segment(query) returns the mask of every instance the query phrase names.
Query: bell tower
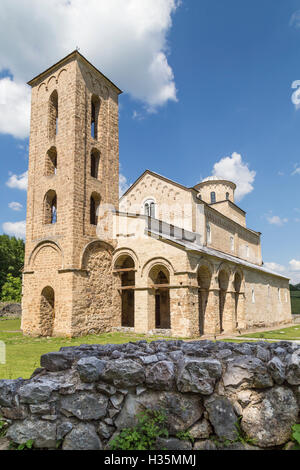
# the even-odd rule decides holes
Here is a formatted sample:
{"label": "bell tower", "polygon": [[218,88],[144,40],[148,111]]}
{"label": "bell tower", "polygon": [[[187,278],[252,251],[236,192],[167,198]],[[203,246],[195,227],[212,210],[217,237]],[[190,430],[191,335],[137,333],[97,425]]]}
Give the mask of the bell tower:
{"label": "bell tower", "polygon": [[98,214],[102,204],[110,204],[118,210],[119,188],[118,96],[122,91],[116,86],[76,50],[29,82],[32,90],[26,233],[25,261],[23,274],[22,327],[24,334],[50,336],[55,335],[72,336],[108,330],[119,323],[119,312],[115,303],[111,259],[114,244],[112,240],[100,241],[97,235]]}

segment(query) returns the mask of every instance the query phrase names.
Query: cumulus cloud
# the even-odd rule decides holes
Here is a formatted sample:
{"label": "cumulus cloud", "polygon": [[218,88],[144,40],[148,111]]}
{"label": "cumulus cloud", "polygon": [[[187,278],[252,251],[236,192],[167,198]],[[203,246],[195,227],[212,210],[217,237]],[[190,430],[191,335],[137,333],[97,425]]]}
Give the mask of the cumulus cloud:
{"label": "cumulus cloud", "polygon": [[23,205],[21,203],[17,202],[12,202],[8,204],[9,208],[10,208],[15,211],[20,211],[23,207]]}
{"label": "cumulus cloud", "polygon": [[237,186],[235,197],[237,201],[241,200],[242,198],[253,190],[253,183],[256,175],[256,171],[250,170],[247,163],[243,162],[241,155],[235,152],[230,156],[224,157],[216,163],[214,165],[211,177],[208,178],[225,179],[234,182]]}
{"label": "cumulus cloud", "polygon": [[271,216],[267,217],[268,222],[273,225],[281,226],[288,222],[288,219],[286,218],[282,218],[278,216],[274,215],[275,216]]}
{"label": "cumulus cloud", "polygon": [[289,264],[292,271],[300,271],[300,261],[298,260],[293,259],[289,261]]}
{"label": "cumulus cloud", "polygon": [[119,197],[121,197],[127,190],[130,186],[131,185],[127,182],[127,178],[121,173],[119,175]]}
{"label": "cumulus cloud", "polygon": [[8,187],[23,190],[27,190],[28,182],[28,171],[27,171],[20,175],[12,174],[11,174],[6,184]]}
{"label": "cumulus cloud", "polygon": [[290,26],[292,26],[296,28],[300,28],[300,10],[296,10],[292,15],[290,19]]}
{"label": "cumulus cloud", "polygon": [[300,167],[296,166],[294,172],[293,170],[292,175],[294,175],[299,174],[300,176]]}
{"label": "cumulus cloud", "polygon": [[26,138],[29,132],[30,112],[30,90],[25,84],[14,81],[10,77],[6,77],[0,80],[0,133],[10,134],[17,138]]}
{"label": "cumulus cloud", "polygon": [[271,270],[272,271],[280,273],[284,273],[286,270],[285,266],[279,264],[274,262],[265,262],[264,265],[266,268]]}
{"label": "cumulus cloud", "polygon": [[4,110],[10,110],[0,122],[0,132],[8,133],[21,138],[27,135],[29,123],[29,89],[24,83],[66,55],[79,46],[82,54],[122,89],[145,105],[149,111],[153,111],[170,100],[177,101],[173,70],[168,62],[169,45],[166,37],[172,26],[172,17],[179,5],[181,0],[85,0],[27,0],[23,2],[16,0],[1,0],[0,11],[1,16],[0,49],[0,71],[7,70],[12,74],[13,80],[6,78],[0,80],[0,87]]}
{"label": "cumulus cloud", "polygon": [[11,222],[7,222],[3,223],[2,228],[4,233],[8,235],[14,236],[18,238],[25,238],[26,228],[26,221],[24,220],[25,221]]}

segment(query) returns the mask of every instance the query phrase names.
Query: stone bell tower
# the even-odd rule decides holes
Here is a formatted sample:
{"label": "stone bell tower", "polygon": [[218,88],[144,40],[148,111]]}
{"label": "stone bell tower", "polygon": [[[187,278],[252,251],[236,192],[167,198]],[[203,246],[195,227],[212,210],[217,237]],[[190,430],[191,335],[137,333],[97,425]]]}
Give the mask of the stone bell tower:
{"label": "stone bell tower", "polygon": [[96,232],[99,210],[103,204],[111,204],[118,210],[119,189],[118,95],[122,92],[117,87],[78,52],[75,51],[27,83],[32,87],[31,120],[28,183],[25,262],[23,274],[22,327],[24,334],[50,336],[55,335],[72,336],[108,330],[119,323],[119,309],[115,299],[111,261],[113,240],[100,241]]}

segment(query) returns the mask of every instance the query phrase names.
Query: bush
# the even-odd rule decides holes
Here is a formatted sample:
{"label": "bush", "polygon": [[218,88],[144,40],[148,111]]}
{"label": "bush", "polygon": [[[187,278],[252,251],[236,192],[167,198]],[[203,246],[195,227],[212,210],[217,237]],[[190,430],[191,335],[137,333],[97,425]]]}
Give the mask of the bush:
{"label": "bush", "polygon": [[164,425],[165,425],[166,417],[162,412],[154,410],[147,410],[138,416],[138,424],[131,428],[126,428],[121,431],[120,434],[113,439],[110,444],[110,448],[113,450],[154,450],[157,437],[168,437],[168,432]]}
{"label": "bush", "polygon": [[13,277],[12,274],[8,274],[5,282],[2,288],[2,291],[1,300],[5,302],[20,302],[21,300],[22,282],[20,278],[18,277]]}

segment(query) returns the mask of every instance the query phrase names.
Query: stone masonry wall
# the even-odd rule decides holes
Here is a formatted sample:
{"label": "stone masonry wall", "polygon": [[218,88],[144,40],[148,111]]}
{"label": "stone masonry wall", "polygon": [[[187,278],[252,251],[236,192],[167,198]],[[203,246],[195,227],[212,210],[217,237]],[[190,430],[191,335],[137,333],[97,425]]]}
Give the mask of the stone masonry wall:
{"label": "stone masonry wall", "polygon": [[[156,449],[179,449],[196,450],[224,448],[229,449],[281,449],[291,440],[291,426],[299,421],[300,393],[300,345],[285,342],[273,343],[259,342],[242,344],[204,341],[159,340],[148,343],[143,340],[135,343],[96,345],[83,345],[76,347],[63,347],[60,351],[46,354],[41,357],[41,368],[36,370],[30,379],[0,380],[0,413],[9,423],[7,437],[18,445],[32,439],[36,448],[51,449],[61,440],[63,450],[74,449],[108,449],[110,440],[122,430],[135,424],[138,412],[149,408],[163,411],[167,418],[168,438],[157,438]],[[194,442],[180,440],[177,435],[180,431],[188,431]],[[238,439],[237,422],[239,422],[243,438]]]}

